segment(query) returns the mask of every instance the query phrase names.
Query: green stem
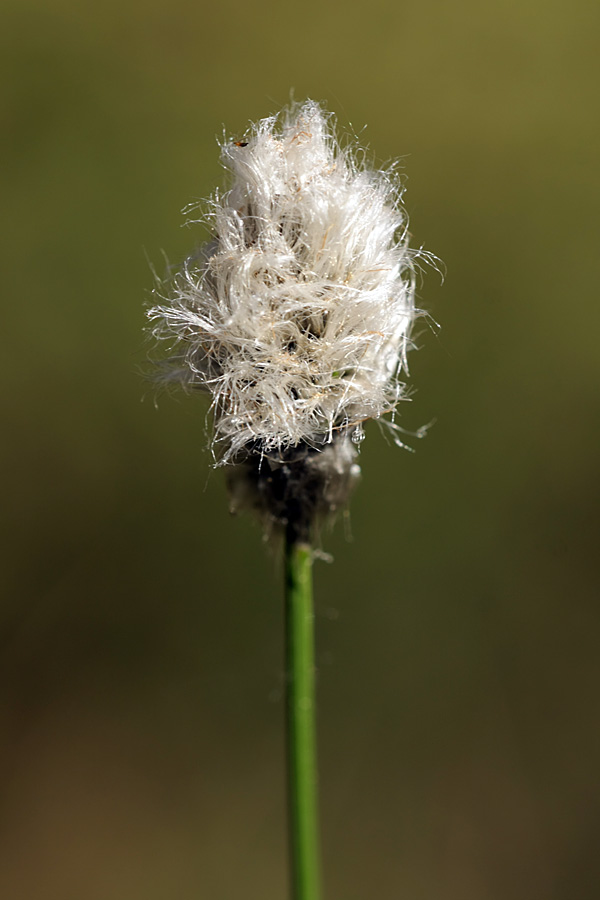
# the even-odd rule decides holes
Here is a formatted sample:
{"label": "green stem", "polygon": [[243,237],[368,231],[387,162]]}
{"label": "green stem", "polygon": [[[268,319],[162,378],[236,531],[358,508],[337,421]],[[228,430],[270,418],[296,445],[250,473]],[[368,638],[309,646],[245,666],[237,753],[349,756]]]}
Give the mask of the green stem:
{"label": "green stem", "polygon": [[312,553],[309,544],[301,541],[291,529],[286,536],[285,555],[285,617],[287,684],[286,701],[289,825],[292,900],[319,900],[320,893],[318,827],[314,642],[314,621],[312,597]]}

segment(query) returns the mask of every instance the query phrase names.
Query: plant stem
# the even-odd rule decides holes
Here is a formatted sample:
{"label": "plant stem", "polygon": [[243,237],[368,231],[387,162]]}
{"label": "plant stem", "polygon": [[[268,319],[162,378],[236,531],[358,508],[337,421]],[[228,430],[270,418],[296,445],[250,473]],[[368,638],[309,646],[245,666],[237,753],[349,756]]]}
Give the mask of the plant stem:
{"label": "plant stem", "polygon": [[286,696],[286,721],[288,784],[288,804],[292,900],[319,900],[320,892],[318,832],[314,640],[314,620],[312,594],[312,553],[309,543],[301,540],[293,529],[288,529],[285,546],[285,615],[287,687]]}

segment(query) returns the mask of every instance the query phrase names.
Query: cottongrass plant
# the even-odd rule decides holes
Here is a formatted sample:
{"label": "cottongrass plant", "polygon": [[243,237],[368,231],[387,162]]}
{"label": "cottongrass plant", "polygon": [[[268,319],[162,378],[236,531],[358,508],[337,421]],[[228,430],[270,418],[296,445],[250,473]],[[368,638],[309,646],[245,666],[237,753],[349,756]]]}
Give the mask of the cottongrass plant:
{"label": "cottongrass plant", "polygon": [[403,378],[415,317],[415,264],[422,251],[409,248],[406,214],[401,203],[403,190],[394,165],[379,171],[369,166],[357,146],[340,147],[331,115],[310,100],[259,122],[241,139],[225,142],[221,158],[230,175],[230,187],[207,202],[204,217],[213,237],[167,284],[156,289],[157,302],[148,312],[154,336],[168,344],[172,355],[160,363],[160,379],[210,394],[212,415],[211,445],[216,465],[227,467],[232,510],[250,509],[259,515],[268,534],[282,533],[285,545],[286,705],[292,900],[319,900],[315,727],[314,647],[311,575],[314,526],[343,507],[360,474],[356,459],[365,421],[375,419],[386,424],[400,445],[402,429],[394,422],[396,407],[407,395]]}

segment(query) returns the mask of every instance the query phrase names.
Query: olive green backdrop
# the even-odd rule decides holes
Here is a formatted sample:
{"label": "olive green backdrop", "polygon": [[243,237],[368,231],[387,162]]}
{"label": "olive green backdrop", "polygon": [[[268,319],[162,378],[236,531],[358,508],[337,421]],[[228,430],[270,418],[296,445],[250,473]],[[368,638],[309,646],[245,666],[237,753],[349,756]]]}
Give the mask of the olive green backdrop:
{"label": "olive green backdrop", "polygon": [[586,900],[600,896],[598,465],[599,411],[599,6],[590,0],[355,2],[99,2],[4,0],[1,31],[3,375],[2,510],[0,895],[13,900],[284,900],[286,893],[282,715],[281,571],[253,522],[229,517],[222,472],[211,470],[204,432],[205,402],[201,397],[158,397],[141,375],[148,348],[142,334],[154,267],[181,262],[202,234],[182,227],[181,207],[210,193],[222,177],[216,139],[278,110],[291,96],[322,100],[380,161],[403,158],[413,241],[436,253],[447,265],[446,283],[430,270],[419,287],[420,301],[442,326],[438,334],[424,323],[410,365],[415,398],[401,410],[406,428],[437,422],[413,455],[394,448],[371,423],[361,454],[363,478],[346,521],[322,539],[335,561],[316,564],[323,848],[327,900]]}

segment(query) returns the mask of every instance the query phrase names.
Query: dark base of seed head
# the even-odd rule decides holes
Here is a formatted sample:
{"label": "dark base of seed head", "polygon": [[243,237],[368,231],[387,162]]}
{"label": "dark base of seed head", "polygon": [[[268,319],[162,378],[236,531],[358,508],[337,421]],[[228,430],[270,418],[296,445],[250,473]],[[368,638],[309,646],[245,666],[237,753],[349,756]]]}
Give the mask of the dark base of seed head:
{"label": "dark base of seed head", "polygon": [[334,514],[345,505],[360,475],[360,468],[356,463],[357,451],[348,434],[337,434],[331,442],[317,448],[302,444],[290,449],[274,458],[266,456],[259,451],[249,453],[245,459],[229,469],[227,476],[232,512],[250,510],[262,519],[267,532],[284,531],[288,540],[309,542],[313,524]]}

